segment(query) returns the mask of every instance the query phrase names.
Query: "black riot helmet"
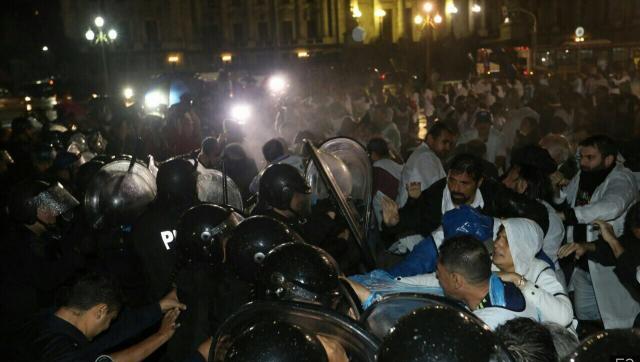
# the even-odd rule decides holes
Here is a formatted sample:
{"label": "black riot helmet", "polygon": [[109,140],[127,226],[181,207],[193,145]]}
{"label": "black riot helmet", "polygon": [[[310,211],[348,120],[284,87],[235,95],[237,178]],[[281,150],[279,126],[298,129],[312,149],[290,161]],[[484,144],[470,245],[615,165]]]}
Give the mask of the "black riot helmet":
{"label": "black riot helmet", "polygon": [[223,244],[237,225],[241,222],[242,218],[239,214],[229,208],[213,204],[202,204],[190,208],[181,216],[177,226],[176,239],[178,253],[189,262],[201,262],[211,264],[222,263],[224,256]]}
{"label": "black riot helmet", "polygon": [[281,300],[298,301],[324,305],[332,308],[339,297],[339,267],[333,258],[323,249],[304,243],[287,243],[278,246],[268,253],[259,271],[259,280],[260,288],[264,291],[265,296]]}
{"label": "black riot helmet", "polygon": [[236,274],[243,280],[249,282],[255,282],[258,270],[266,256],[272,249],[279,245],[289,242],[303,242],[302,238],[284,224],[272,218],[264,216],[252,216],[242,221],[234,231],[227,244],[226,250],[227,260]]}
{"label": "black riot helmet", "polygon": [[[598,332],[588,337],[571,353],[563,359],[563,361],[582,362],[603,361],[616,360],[611,358],[612,355],[621,356],[638,356],[638,347],[640,344],[640,329],[612,329]],[[626,359],[620,358],[621,361],[631,361],[631,359]]]}
{"label": "black riot helmet", "polygon": [[310,193],[310,188],[295,167],[287,164],[273,164],[267,167],[260,178],[259,189],[259,196],[263,202],[272,207],[284,210],[290,209],[290,204],[295,192],[306,194]]}
{"label": "black riot helmet", "polygon": [[71,211],[80,204],[61,184],[57,183],[53,185],[43,181],[29,181],[18,183],[11,192],[8,208],[9,214],[15,221],[28,225],[36,223],[38,221],[38,209],[40,208],[54,217],[59,217],[59,216],[71,218]]}
{"label": "black riot helmet", "polygon": [[232,337],[232,341],[224,356],[224,361],[261,362],[277,361],[282,362],[321,362],[328,361],[327,355],[321,342],[316,336],[307,334],[298,327],[291,324],[274,320],[259,322],[246,328],[236,337]]}
{"label": "black riot helmet", "polygon": [[197,190],[196,186],[197,178],[196,167],[190,162],[181,158],[175,158],[164,162],[159,167],[156,179],[158,198],[165,201],[190,202],[197,199]]}
{"label": "black riot helmet", "polygon": [[384,339],[379,351],[378,362],[402,362],[406,361],[419,362],[443,361],[452,362],[475,361],[479,362],[490,361],[511,361],[510,357],[494,333],[490,331],[488,327],[473,315],[455,307],[443,304],[439,305],[431,305],[415,310],[401,319]]}
{"label": "black riot helmet", "polygon": [[86,187],[90,184],[93,179],[99,171],[106,163],[99,159],[94,158],[87,162],[81,165],[78,169],[76,173],[75,180],[75,184],[77,192],[77,197],[83,198]]}

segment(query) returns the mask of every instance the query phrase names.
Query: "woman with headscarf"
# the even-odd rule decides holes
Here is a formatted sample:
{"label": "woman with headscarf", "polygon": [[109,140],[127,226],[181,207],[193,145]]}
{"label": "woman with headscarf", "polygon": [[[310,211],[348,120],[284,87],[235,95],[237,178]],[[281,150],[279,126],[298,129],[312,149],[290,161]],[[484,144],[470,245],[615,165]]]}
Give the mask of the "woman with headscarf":
{"label": "woman with headscarf", "polygon": [[569,328],[573,324],[573,311],[571,302],[564,288],[557,278],[555,273],[548,263],[535,257],[542,247],[543,231],[536,223],[528,219],[520,218],[502,219],[494,245],[492,260],[495,267],[499,270],[498,274],[503,281],[514,283],[521,291],[527,302],[537,306],[540,322],[554,322]]}

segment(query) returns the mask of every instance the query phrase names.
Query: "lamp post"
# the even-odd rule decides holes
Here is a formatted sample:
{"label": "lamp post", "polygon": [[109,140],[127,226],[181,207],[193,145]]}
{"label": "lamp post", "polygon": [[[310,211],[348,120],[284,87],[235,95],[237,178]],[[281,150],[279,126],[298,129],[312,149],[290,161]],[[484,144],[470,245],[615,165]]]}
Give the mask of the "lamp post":
{"label": "lamp post", "polygon": [[383,19],[386,15],[386,11],[384,9],[378,8],[374,10],[374,14],[377,19],[378,19],[379,33],[380,40],[382,40],[383,30]]}
{"label": "lamp post", "polygon": [[109,81],[108,68],[105,51],[105,44],[109,44],[113,42],[117,39],[118,34],[116,30],[111,28],[106,32],[103,31],[105,21],[103,17],[97,16],[94,20],[95,31],[91,26],[85,33],[85,38],[94,44],[99,44],[101,48],[101,55],[103,68],[104,86],[104,93],[106,94],[109,89]]}
{"label": "lamp post", "polygon": [[[531,44],[529,58],[529,74],[535,69],[536,58],[535,57],[535,53],[537,46],[537,16],[532,12],[523,8],[515,7],[517,8],[508,8],[508,12],[519,12],[525,14],[530,17],[531,17],[532,21]],[[508,15],[505,19],[505,23],[509,23],[509,18]]]}

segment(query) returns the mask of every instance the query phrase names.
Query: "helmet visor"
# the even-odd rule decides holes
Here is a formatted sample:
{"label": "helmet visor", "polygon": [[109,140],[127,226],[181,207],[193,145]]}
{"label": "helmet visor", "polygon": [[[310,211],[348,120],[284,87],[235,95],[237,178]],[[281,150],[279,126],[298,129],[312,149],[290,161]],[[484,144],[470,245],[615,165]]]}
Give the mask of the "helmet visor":
{"label": "helmet visor", "polygon": [[73,197],[60,183],[56,183],[33,198],[33,202],[36,208],[43,208],[54,216],[56,217],[67,214],[70,211],[79,205],[78,200]]}

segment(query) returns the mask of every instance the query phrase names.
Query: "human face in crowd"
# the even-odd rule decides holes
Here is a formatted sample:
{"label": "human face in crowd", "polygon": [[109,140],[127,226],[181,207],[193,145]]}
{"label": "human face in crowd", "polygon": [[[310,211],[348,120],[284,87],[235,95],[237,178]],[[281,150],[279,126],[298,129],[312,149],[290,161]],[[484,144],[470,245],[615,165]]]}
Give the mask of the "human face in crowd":
{"label": "human face in crowd", "polygon": [[426,142],[429,147],[438,157],[442,159],[446,158],[451,150],[455,144],[455,136],[451,133],[447,131],[444,131],[440,133],[439,137],[435,138],[429,135],[428,134]]}
{"label": "human face in crowd", "polygon": [[586,172],[603,170],[610,167],[615,158],[612,156],[603,157],[600,151],[596,147],[590,146],[584,146],[580,148],[579,152],[580,158],[580,166],[581,170]]}
{"label": "human face in crowd", "polygon": [[488,136],[491,128],[491,123],[487,122],[476,122],[475,124],[475,128],[477,129],[479,137],[485,140]]}
{"label": "human face in crowd", "polygon": [[501,182],[508,188],[520,194],[522,194],[526,191],[527,187],[527,182],[520,177],[520,168],[517,166],[513,166],[509,171],[506,176]]}
{"label": "human face in crowd", "polygon": [[445,266],[438,262],[436,269],[436,276],[439,281],[439,283],[442,288],[445,295],[452,298],[457,299],[461,299],[460,293],[458,292],[459,288],[458,282],[455,273],[449,271]]}
{"label": "human face in crowd", "polygon": [[311,213],[311,194],[306,194],[295,192],[290,204],[290,208],[299,215],[304,216],[309,216]]}
{"label": "human face in crowd", "polygon": [[97,336],[108,329],[113,320],[117,317],[119,311],[115,310],[111,311],[105,304],[98,304],[90,309],[85,313],[87,322],[87,339],[92,340]]}
{"label": "human face in crowd", "polygon": [[450,171],[447,180],[447,186],[451,194],[451,199],[455,205],[471,204],[474,201],[476,192],[478,188],[482,183],[482,179],[476,181],[468,173],[455,173]]}
{"label": "human face in crowd", "polygon": [[497,238],[494,242],[494,250],[492,259],[494,264],[502,271],[511,272],[515,271],[513,260],[510,250],[509,245],[504,227],[501,227]]}

